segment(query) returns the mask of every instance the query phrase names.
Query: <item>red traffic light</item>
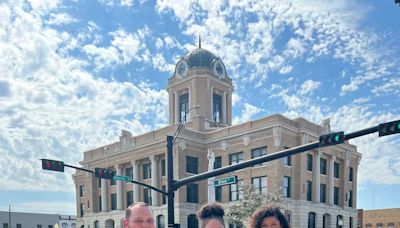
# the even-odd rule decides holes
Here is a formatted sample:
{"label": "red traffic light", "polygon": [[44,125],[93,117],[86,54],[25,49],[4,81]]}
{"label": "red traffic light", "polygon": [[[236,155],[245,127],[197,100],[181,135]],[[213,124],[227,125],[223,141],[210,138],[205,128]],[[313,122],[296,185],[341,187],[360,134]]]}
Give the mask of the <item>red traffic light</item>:
{"label": "red traffic light", "polygon": [[53,171],[64,172],[64,163],[61,161],[52,160],[46,159],[42,159],[42,169],[45,170],[49,170]]}

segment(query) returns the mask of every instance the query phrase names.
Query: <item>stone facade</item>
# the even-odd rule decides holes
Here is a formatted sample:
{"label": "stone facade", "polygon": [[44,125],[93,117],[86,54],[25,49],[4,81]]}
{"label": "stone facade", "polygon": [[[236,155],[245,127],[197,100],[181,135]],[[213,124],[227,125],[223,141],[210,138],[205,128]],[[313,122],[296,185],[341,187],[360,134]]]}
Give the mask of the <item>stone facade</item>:
{"label": "stone facade", "polygon": [[359,219],[362,225],[359,227],[366,228],[400,228],[400,208],[391,208],[393,209],[389,209],[367,210],[359,210]]}
{"label": "stone facade", "polygon": [[[208,167],[207,152],[212,150],[218,160],[218,166],[222,167],[267,153],[269,154],[318,140],[319,135],[330,132],[329,121],[324,121],[321,125],[310,122],[302,118],[290,119],[278,114],[232,126],[232,80],[227,76],[223,65],[219,58],[199,47],[177,62],[177,69],[168,82],[170,125],[161,129],[137,136],[132,137],[129,132],[123,131],[118,142],[85,152],[81,166],[91,169],[97,167],[115,169],[118,175],[131,175],[134,179],[159,188],[167,185],[166,174],[166,135],[174,135],[182,120],[184,123],[174,143],[174,178],[178,179],[207,171]],[[357,193],[357,171],[361,156],[356,147],[346,142],[341,145],[323,148],[291,156],[290,161],[281,159],[217,177],[215,179],[235,175],[242,185],[252,185],[258,180],[263,192],[271,192],[283,187],[286,196],[282,197],[282,206],[290,211],[291,227],[307,227],[309,218],[315,216],[315,227],[323,227],[324,220],[326,227],[335,227],[340,219],[341,227],[355,227],[357,219],[356,203]],[[166,224],[167,208],[161,195],[154,191],[149,191],[141,186],[117,181],[111,184],[109,180],[99,180],[90,174],[79,171],[73,176],[76,185],[78,224],[85,227],[119,227],[128,203],[146,200],[151,203],[157,223]],[[175,194],[175,220],[183,227],[194,227],[187,225],[201,205],[208,202],[208,181],[204,180],[196,183],[198,185],[181,187]],[[240,197],[240,193],[236,192],[235,188],[240,186],[227,185],[220,188],[216,197],[221,203],[226,204]],[[193,194],[188,193],[188,187]]]}

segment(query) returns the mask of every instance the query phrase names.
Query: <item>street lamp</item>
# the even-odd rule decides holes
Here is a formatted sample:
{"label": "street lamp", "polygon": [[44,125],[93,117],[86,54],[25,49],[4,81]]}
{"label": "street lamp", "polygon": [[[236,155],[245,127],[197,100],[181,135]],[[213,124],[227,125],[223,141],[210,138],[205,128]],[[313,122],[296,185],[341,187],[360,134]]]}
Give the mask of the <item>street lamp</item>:
{"label": "street lamp", "polygon": [[194,105],[196,106],[193,106],[186,111],[184,115],[184,120],[180,122],[179,126],[178,127],[173,136],[173,143],[175,143],[176,138],[178,135],[181,129],[186,121],[186,118],[187,116],[190,112],[191,111],[194,109],[200,108],[202,106],[198,105]]}

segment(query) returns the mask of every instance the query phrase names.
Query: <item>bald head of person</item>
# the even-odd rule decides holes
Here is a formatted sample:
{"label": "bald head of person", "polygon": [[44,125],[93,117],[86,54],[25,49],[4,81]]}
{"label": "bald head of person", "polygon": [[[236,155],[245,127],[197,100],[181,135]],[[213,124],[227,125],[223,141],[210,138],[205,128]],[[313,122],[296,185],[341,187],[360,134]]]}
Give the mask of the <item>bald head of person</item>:
{"label": "bald head of person", "polygon": [[152,211],[150,207],[145,203],[141,202],[138,202],[131,205],[126,209],[125,214],[125,218],[123,224],[124,224],[124,228],[155,228],[155,224]]}

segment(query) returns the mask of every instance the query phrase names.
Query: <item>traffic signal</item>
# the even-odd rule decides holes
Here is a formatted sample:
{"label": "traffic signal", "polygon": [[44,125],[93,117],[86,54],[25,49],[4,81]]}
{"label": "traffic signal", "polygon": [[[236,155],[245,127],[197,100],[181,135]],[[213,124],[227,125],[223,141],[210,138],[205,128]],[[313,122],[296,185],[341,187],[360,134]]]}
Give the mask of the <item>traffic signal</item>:
{"label": "traffic signal", "polygon": [[387,122],[387,123],[380,124],[378,130],[379,128],[379,136],[384,136],[393,134],[400,133],[400,120],[396,120],[398,121]]}
{"label": "traffic signal", "polygon": [[331,133],[332,134],[321,135],[319,139],[319,146],[321,147],[334,145],[343,143],[344,141],[344,133],[342,130],[341,132]]}
{"label": "traffic signal", "polygon": [[110,179],[110,180],[114,178],[115,172],[113,170],[100,168],[95,168],[95,176],[98,178]]}
{"label": "traffic signal", "polygon": [[60,161],[45,159],[41,159],[42,161],[42,169],[45,170],[49,170],[61,172],[64,172],[64,162]]}

